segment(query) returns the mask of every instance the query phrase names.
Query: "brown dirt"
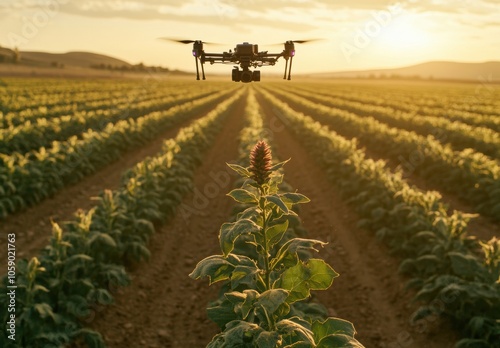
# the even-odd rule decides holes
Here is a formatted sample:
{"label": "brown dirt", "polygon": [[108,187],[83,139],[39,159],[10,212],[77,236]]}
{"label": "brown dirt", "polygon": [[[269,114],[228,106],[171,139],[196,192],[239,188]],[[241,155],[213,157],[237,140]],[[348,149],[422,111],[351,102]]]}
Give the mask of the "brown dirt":
{"label": "brown dirt", "polygon": [[[198,261],[207,256],[220,253],[217,236],[220,227],[227,219],[234,204],[226,194],[234,186],[225,163],[237,160],[238,136],[243,124],[244,103],[241,102],[230,116],[221,132],[227,136],[219,136],[205,155],[203,163],[196,171],[194,179],[196,190],[185,198],[175,217],[167,224],[159,228],[149,244],[152,254],[151,261],[139,265],[131,272],[133,280],[131,286],[120,290],[116,297],[116,304],[107,309],[93,321],[90,325],[104,335],[107,346],[111,348],[134,347],[204,347],[218,331],[217,326],[208,320],[205,310],[208,302],[217,298],[217,285],[209,287],[206,279],[195,281],[188,277]],[[214,173],[221,180],[214,180]]]}
{"label": "brown dirt", "polygon": [[[189,124],[193,119],[183,122],[163,132],[156,138],[147,144],[137,149],[132,150],[122,155],[120,159],[99,170],[75,184],[64,188],[51,197],[36,205],[32,206],[21,212],[9,216],[0,222],[1,226],[0,244],[1,250],[6,252],[7,245],[5,237],[10,233],[16,234],[16,258],[29,258],[36,255],[49,241],[51,234],[51,220],[58,222],[70,220],[77,209],[89,209],[96,204],[92,199],[105,189],[114,189],[120,186],[122,175],[126,169],[130,168],[148,156],[154,155],[160,151],[165,139],[175,137],[179,129]],[[0,263],[0,270],[6,269],[6,258],[1,258]],[[200,115],[204,114],[200,111]]]}

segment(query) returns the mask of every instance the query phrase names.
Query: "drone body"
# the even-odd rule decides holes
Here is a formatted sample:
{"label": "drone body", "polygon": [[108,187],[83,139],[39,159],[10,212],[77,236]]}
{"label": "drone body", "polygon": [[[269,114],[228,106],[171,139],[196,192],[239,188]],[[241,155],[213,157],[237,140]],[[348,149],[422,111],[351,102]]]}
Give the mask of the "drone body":
{"label": "drone body", "polygon": [[237,44],[233,51],[218,53],[209,53],[204,51],[204,42],[200,40],[174,40],[166,38],[168,40],[178,42],[185,44],[193,43],[192,55],[194,56],[196,67],[196,79],[200,81],[199,66],[201,63],[202,79],[205,80],[204,64],[208,62],[211,64],[221,63],[222,64],[235,64],[232,73],[232,81],[247,83],[254,81],[260,81],[260,70],[251,70],[249,69],[265,66],[274,66],[281,56],[286,60],[285,67],[284,79],[291,80],[291,71],[293,58],[295,54],[295,43],[305,43],[313,40],[290,40],[285,42],[283,51],[280,53],[270,53],[267,51],[258,51],[258,45],[245,42],[241,44]]}

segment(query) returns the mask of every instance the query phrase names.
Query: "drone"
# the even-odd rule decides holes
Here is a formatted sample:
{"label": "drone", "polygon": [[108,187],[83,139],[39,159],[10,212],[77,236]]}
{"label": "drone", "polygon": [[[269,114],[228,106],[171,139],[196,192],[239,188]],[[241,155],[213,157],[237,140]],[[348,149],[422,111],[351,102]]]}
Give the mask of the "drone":
{"label": "drone", "polygon": [[227,52],[217,53],[209,53],[204,51],[204,44],[211,44],[200,40],[179,40],[167,38],[159,38],[161,39],[186,44],[193,43],[192,54],[195,60],[196,68],[196,80],[200,80],[199,65],[201,65],[202,79],[205,80],[204,64],[208,62],[212,65],[217,63],[226,64],[237,64],[233,67],[232,74],[232,81],[247,83],[260,81],[260,70],[251,70],[249,69],[265,66],[274,66],[280,57],[285,58],[285,70],[283,79],[291,80],[291,73],[293,58],[295,55],[295,42],[300,44],[315,41],[317,39],[307,40],[290,40],[285,42],[283,51],[280,53],[270,53],[267,51],[258,51],[258,45],[245,42],[236,45],[235,49]]}

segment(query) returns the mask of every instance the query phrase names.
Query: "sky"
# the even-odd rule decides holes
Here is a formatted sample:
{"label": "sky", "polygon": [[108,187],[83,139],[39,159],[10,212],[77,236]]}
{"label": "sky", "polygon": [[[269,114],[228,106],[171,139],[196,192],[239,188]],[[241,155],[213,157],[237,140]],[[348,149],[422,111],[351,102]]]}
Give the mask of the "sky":
{"label": "sky", "polygon": [[[113,56],[134,64],[159,65],[173,69],[194,71],[194,62],[191,55],[191,46],[162,41],[157,38],[198,39],[222,44],[204,46],[206,52],[219,52],[231,50],[239,43],[248,42],[259,45],[259,50],[280,53],[283,47],[275,44],[289,40],[322,39],[309,44],[297,45],[293,72],[300,73],[402,67],[427,61],[444,60],[463,62],[479,62],[500,60],[500,0],[404,0],[400,1],[372,0],[144,0],[0,0],[0,45],[11,48],[15,46],[22,50],[61,53],[71,51],[86,51]],[[225,71],[228,67],[208,66],[205,71]],[[284,61],[278,63],[284,69]]]}

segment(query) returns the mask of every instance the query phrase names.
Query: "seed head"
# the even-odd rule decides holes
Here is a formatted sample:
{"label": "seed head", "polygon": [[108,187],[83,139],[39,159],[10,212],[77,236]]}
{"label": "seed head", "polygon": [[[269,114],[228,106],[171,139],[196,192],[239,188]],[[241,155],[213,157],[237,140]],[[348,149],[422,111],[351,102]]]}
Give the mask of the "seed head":
{"label": "seed head", "polygon": [[252,178],[256,181],[258,185],[263,185],[269,178],[270,174],[270,170],[272,166],[272,157],[270,148],[266,142],[261,140],[255,145],[250,154],[250,164],[249,171],[252,172]]}

